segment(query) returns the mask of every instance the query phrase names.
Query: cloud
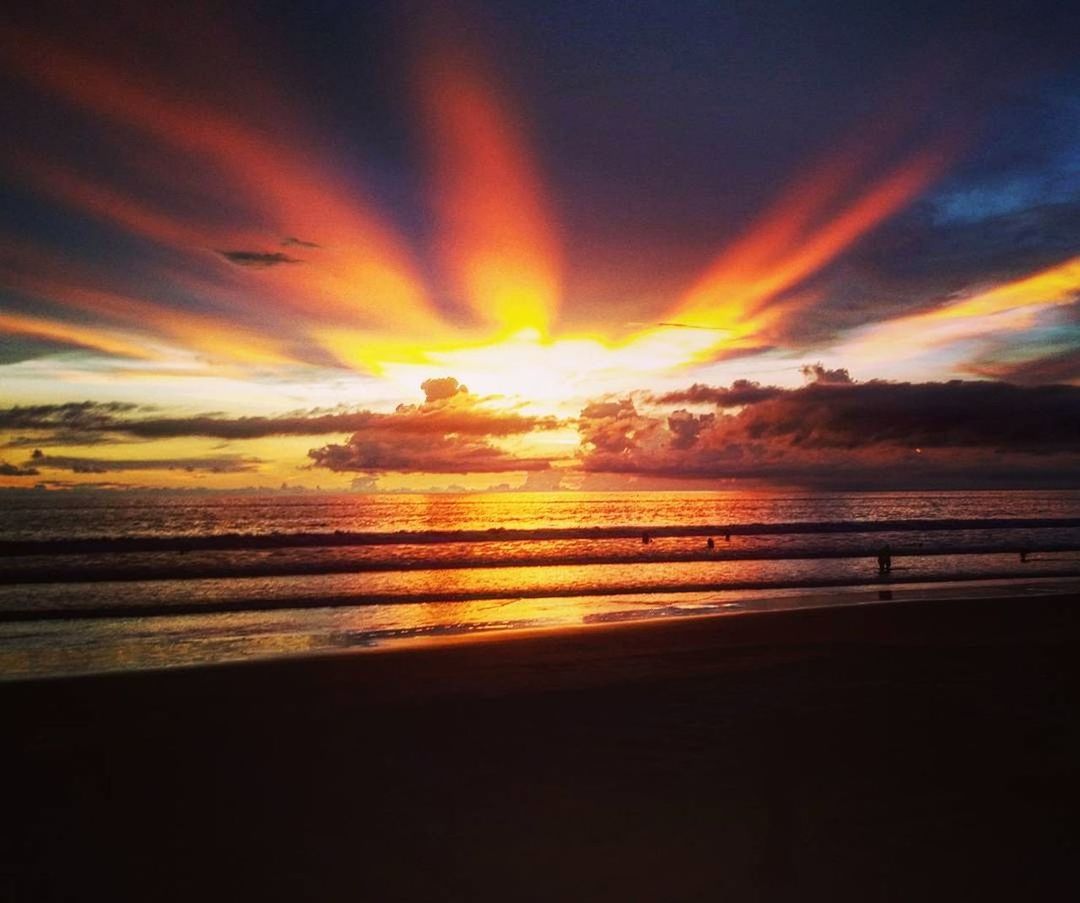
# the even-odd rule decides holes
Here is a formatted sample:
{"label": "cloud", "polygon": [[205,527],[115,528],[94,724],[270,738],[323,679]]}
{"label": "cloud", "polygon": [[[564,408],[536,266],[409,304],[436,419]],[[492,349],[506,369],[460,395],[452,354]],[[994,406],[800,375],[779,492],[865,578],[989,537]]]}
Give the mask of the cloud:
{"label": "cloud", "polygon": [[16,406],[0,410],[0,431],[20,429],[62,429],[95,431],[106,428],[115,421],[116,416],[146,409],[135,404],[123,402],[102,402],[85,401],[57,404]]}
{"label": "cloud", "polygon": [[688,389],[670,392],[660,396],[653,396],[651,400],[664,404],[713,404],[721,408],[745,406],[767,400],[780,394],[785,390],[772,386],[763,386],[756,382],[744,379],[737,379],[728,387],[715,387],[697,383],[691,385]]}
{"label": "cloud", "polygon": [[3,442],[2,447],[11,448],[35,447],[44,443],[42,433],[47,434],[47,445],[84,445],[110,443],[118,440],[108,434],[121,416],[150,409],[134,404],[123,402],[97,402],[85,401],[56,404],[17,406],[0,410],[0,433],[18,430],[25,430],[38,433],[38,435],[12,437]]}
{"label": "cloud", "polygon": [[428,403],[449,398],[459,393],[468,394],[468,388],[459,383],[457,379],[452,377],[445,377],[441,378],[430,378],[421,383],[421,389],[425,394],[425,399]]}
{"label": "cloud", "polygon": [[233,455],[156,459],[111,459],[84,457],[53,456],[36,449],[28,463],[37,468],[64,470],[80,474],[99,474],[129,471],[173,471],[180,470],[188,472],[231,473],[250,472],[258,469],[261,459],[239,455]]}
{"label": "cloud", "polygon": [[285,247],[302,247],[312,249],[318,249],[323,246],[313,241],[303,240],[293,236],[289,236],[282,240],[281,245]]}
{"label": "cloud", "polygon": [[219,255],[235,265],[254,268],[267,268],[283,264],[301,263],[301,259],[292,257],[282,252],[263,252],[244,250],[220,250]]}
{"label": "cloud", "polygon": [[378,490],[378,478],[369,475],[354,477],[350,484],[350,490],[358,492],[374,492]]}
{"label": "cloud", "polygon": [[35,476],[39,474],[39,470],[33,467],[14,465],[0,459],[0,476],[12,476],[16,477],[27,476]]}
{"label": "cloud", "polygon": [[1026,385],[1080,383],[1080,347],[1067,349],[1057,353],[1015,362],[1003,361],[992,361],[972,364],[969,368],[976,374]]}
{"label": "cloud", "polygon": [[490,473],[545,470],[551,465],[545,457],[518,456],[491,443],[490,439],[520,435],[560,425],[556,418],[541,418],[490,410],[453,377],[426,380],[422,385],[426,400],[420,405],[401,405],[391,414],[367,413],[363,424],[346,443],[329,445],[308,451],[314,466],[341,472],[359,472]]}
{"label": "cloud", "polygon": [[[400,434],[425,435],[436,433],[503,437],[556,428],[562,424],[556,418],[531,416],[484,407],[455,380],[450,378],[425,381],[427,399],[423,405],[399,405],[393,416],[369,411],[318,410],[274,417],[225,417],[209,413],[185,417],[137,416],[153,409],[124,403],[75,402],[57,405],[20,406],[0,410],[0,432],[20,430],[49,432],[50,439],[37,438],[36,444],[49,444],[55,435],[65,444],[87,444],[104,441],[102,437],[119,435],[143,439],[197,437],[240,440],[289,435],[312,436],[350,433],[373,428]],[[23,437],[9,441],[10,447],[28,444]]]}
{"label": "cloud", "polygon": [[964,366],[966,371],[981,377],[1029,385],[1048,384],[1080,384],[1080,302],[1074,302],[1069,305],[1057,308],[1050,315],[1044,316],[1018,341],[1003,337],[995,341],[983,343],[982,353]]}
{"label": "cloud", "polygon": [[829,370],[819,363],[800,366],[800,372],[807,381],[820,384],[833,384],[840,385],[853,383],[847,368],[840,368]]}
{"label": "cloud", "polygon": [[308,452],[315,465],[337,472],[394,472],[449,473],[453,474],[515,472],[547,469],[551,464],[547,458],[517,456],[497,448],[482,440],[452,435],[437,435],[421,439],[417,437],[403,438],[398,434],[388,436],[372,430],[356,434],[345,445],[330,445]]}
{"label": "cloud", "polygon": [[[586,471],[708,478],[749,478],[820,484],[827,483],[937,484],[947,479],[967,486],[980,480],[1003,485],[1011,477],[1030,482],[1041,471],[1045,480],[1080,485],[1080,388],[1068,386],[1022,386],[999,382],[955,381],[940,383],[845,383],[825,379],[794,390],[775,389],[775,395],[726,415],[722,409],[727,390],[717,389],[714,395],[722,410],[700,415],[681,409],[666,414],[639,411],[630,399],[587,404],[579,419],[581,465]],[[709,400],[708,387],[698,386],[691,396],[698,400]]]}

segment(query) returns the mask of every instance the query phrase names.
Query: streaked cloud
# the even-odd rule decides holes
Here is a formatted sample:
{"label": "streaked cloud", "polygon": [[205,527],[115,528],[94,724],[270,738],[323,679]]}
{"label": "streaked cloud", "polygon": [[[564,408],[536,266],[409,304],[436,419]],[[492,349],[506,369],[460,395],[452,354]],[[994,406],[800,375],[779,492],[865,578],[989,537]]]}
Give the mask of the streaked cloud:
{"label": "streaked cloud", "polygon": [[835,353],[859,367],[892,360],[920,357],[939,349],[946,349],[974,341],[981,344],[1012,335],[1019,335],[1036,325],[1041,317],[1072,305],[1080,295],[1080,257],[1073,257],[1057,265],[1025,277],[949,299],[922,311],[855,330],[835,347]]}
{"label": "streaked cloud", "polygon": [[50,455],[37,449],[27,462],[27,466],[39,470],[62,470],[80,474],[98,474],[133,471],[182,471],[190,473],[200,472],[219,474],[254,472],[262,462],[259,458],[234,454],[211,456],[168,458],[160,459],[132,459]]}
{"label": "streaked cloud", "polygon": [[383,433],[419,437],[441,434],[494,437],[507,437],[561,428],[562,422],[551,416],[525,415],[515,411],[490,407],[485,400],[470,394],[451,377],[424,381],[425,402],[418,405],[401,404],[390,414],[361,410],[311,411],[273,417],[230,417],[211,414],[177,417],[146,413],[151,409],[126,403],[73,402],[55,405],[15,406],[0,410],[0,432],[34,431],[62,437],[68,444],[81,435],[89,444],[104,436],[124,436],[143,440],[197,437],[231,440],[248,440],[276,436],[309,436],[330,435],[376,429]]}
{"label": "streaked cloud", "polygon": [[0,459],[0,476],[16,477],[37,476],[40,472],[36,467],[24,465],[16,465]]}
{"label": "streaked cloud", "polygon": [[266,268],[286,264],[294,264],[303,262],[299,259],[280,252],[271,252],[244,250],[223,250],[218,252],[223,258],[236,265],[246,267]]}
{"label": "streaked cloud", "polygon": [[659,404],[711,404],[721,408],[730,408],[759,403],[781,394],[784,390],[775,386],[764,386],[751,380],[741,379],[733,382],[730,387],[718,387],[695,383],[688,388],[655,396],[652,400]]}

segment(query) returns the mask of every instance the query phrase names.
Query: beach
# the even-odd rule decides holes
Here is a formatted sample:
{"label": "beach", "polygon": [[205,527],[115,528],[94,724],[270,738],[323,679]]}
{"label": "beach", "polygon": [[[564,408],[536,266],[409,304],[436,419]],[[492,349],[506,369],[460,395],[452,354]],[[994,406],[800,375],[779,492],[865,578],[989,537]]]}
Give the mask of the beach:
{"label": "beach", "polygon": [[6,899],[209,898],[476,900],[911,899],[1060,898],[1075,886],[1080,730],[1075,715],[1080,687],[1080,597],[1070,593],[938,599],[533,631],[287,660],[17,682],[0,686],[9,746],[15,749],[2,870]]}
{"label": "beach", "polygon": [[7,150],[1,154],[0,353],[0,756],[0,901],[338,901],[488,903],[1080,900],[1080,60],[1074,9],[1039,3],[931,4],[512,0],[168,4],[11,3],[0,40]]}

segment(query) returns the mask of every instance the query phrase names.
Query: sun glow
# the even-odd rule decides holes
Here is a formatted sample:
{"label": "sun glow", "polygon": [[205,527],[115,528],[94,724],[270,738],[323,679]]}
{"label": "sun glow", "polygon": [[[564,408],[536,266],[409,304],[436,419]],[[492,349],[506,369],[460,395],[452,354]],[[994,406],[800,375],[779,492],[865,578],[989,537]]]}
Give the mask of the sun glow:
{"label": "sun glow", "polygon": [[561,290],[560,257],[556,233],[537,169],[527,149],[523,128],[490,82],[468,61],[443,49],[426,56],[419,74],[419,93],[427,127],[433,167],[432,196],[440,227],[435,244],[452,296],[464,303],[477,319],[512,333],[529,328],[546,335],[557,311]]}
{"label": "sun glow", "polygon": [[716,344],[716,336],[704,331],[660,327],[641,332],[621,343],[613,343],[595,334],[546,340],[537,330],[527,329],[488,343],[430,350],[419,360],[382,363],[381,374],[404,392],[412,392],[421,380],[436,373],[456,376],[476,394],[504,396],[508,404],[526,403],[544,413],[573,413],[581,399],[601,394],[627,392],[640,388],[642,375],[676,378],[689,362]]}

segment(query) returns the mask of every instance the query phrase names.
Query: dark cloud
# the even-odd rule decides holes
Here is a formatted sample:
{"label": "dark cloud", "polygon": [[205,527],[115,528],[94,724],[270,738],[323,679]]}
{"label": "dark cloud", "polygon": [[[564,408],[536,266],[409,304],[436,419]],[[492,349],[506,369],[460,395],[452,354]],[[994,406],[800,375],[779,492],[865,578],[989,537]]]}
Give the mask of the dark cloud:
{"label": "dark cloud", "polygon": [[95,432],[56,431],[46,434],[14,436],[0,443],[0,447],[10,449],[33,448],[46,443],[51,447],[93,446],[131,443],[131,439]]}
{"label": "dark cloud", "polygon": [[281,244],[285,247],[302,247],[312,249],[318,249],[322,247],[321,245],[313,241],[303,240],[292,236],[284,238]]}
{"label": "dark cloud", "polygon": [[1008,282],[1056,266],[1075,255],[1080,227],[1080,200],[1022,210],[976,222],[932,224],[929,211],[922,210],[869,242],[878,241],[862,256],[855,256],[831,275],[811,316],[784,319],[776,342],[806,346],[827,343],[845,331],[896,317],[937,308],[989,285]]}
{"label": "dark cloud", "polygon": [[1065,451],[1080,449],[1080,388],[1056,386],[1021,387],[1007,383],[958,380],[940,383],[893,383],[877,381],[855,384],[814,383],[738,414],[739,427],[752,438],[784,438],[804,447],[843,448],[889,444],[904,447],[972,447],[1040,452]]}
{"label": "dark cloud", "polygon": [[510,411],[497,411],[480,406],[458,381],[449,378],[424,382],[428,400],[422,405],[400,405],[393,416],[367,411],[318,410],[276,417],[225,417],[209,413],[187,417],[131,416],[149,409],[122,403],[79,402],[60,405],[29,406],[0,409],[0,431],[33,430],[49,432],[49,439],[19,437],[10,441],[9,445],[51,444],[54,434],[64,444],[92,444],[111,434],[144,439],[195,437],[239,440],[288,435],[311,436],[349,433],[374,427],[403,434],[451,433],[486,436],[507,436],[555,428],[561,424],[556,418],[529,416]]}
{"label": "dark cloud", "polygon": [[35,468],[63,470],[81,474],[99,474],[130,471],[175,471],[221,473],[251,472],[258,469],[261,459],[239,455],[229,455],[183,458],[151,459],[108,459],[85,457],[55,456],[36,450],[30,459]]}
{"label": "dark cloud", "polygon": [[1080,382],[1080,346],[1044,356],[1016,362],[1002,361],[991,361],[976,363],[970,366],[970,370],[979,375],[1027,385],[1050,384],[1063,384]]}
{"label": "dark cloud", "polygon": [[0,410],[0,431],[31,429],[49,430],[54,429],[95,431],[108,428],[115,421],[116,417],[147,409],[135,404],[120,402],[100,402],[84,401],[58,404],[16,406]]}
{"label": "dark cloud", "polygon": [[[1068,386],[1022,386],[999,382],[956,381],[941,383],[841,383],[825,381],[790,390],[777,390],[773,397],[743,408],[738,414],[694,414],[682,409],[666,415],[640,413],[630,399],[587,405],[579,419],[582,467],[587,471],[648,474],[674,477],[747,478],[813,483],[907,485],[975,484],[983,479],[995,485],[1007,484],[1011,473],[1019,483],[1043,482],[1080,485],[1080,388]],[[698,387],[696,398],[708,398],[705,387]]]}
{"label": "dark cloud", "polygon": [[838,385],[851,384],[852,382],[849,372],[846,368],[840,368],[829,370],[819,363],[800,366],[800,372],[807,381],[820,384],[833,384]]}
{"label": "dark cloud", "polygon": [[426,400],[420,405],[401,405],[391,414],[367,414],[364,422],[347,443],[328,445],[308,452],[314,466],[339,471],[370,473],[380,472],[487,473],[543,470],[551,466],[546,458],[517,456],[492,444],[489,439],[523,434],[560,425],[556,419],[529,417],[513,413],[488,410],[453,377],[426,380],[422,385]]}
{"label": "dark cloud", "polygon": [[14,465],[0,459],[0,476],[12,476],[16,477],[29,476],[35,476],[39,474],[39,470],[30,466],[24,466]]}
{"label": "dark cloud", "polygon": [[282,252],[261,252],[245,250],[222,250],[217,252],[229,262],[239,266],[255,268],[266,268],[284,264],[301,263],[300,259],[292,257]]}
{"label": "dark cloud", "polygon": [[437,435],[426,437],[403,437],[399,434],[384,435],[376,429],[354,435],[347,444],[326,446],[309,452],[314,465],[338,472],[403,472],[464,474],[527,471],[547,469],[550,465],[549,459],[533,457],[517,457],[482,440],[456,435]]}
{"label": "dark cloud", "polygon": [[695,383],[685,390],[676,391],[652,397],[654,401],[663,404],[712,404],[722,408],[735,407],[758,403],[776,396],[785,390],[772,386],[763,386],[756,382],[744,379],[734,380],[730,387],[716,387]]}
{"label": "dark cloud", "polygon": [[[102,403],[86,401],[60,404],[19,406],[0,410],[0,432],[24,430],[46,433],[48,445],[80,446],[112,443],[120,440],[108,433],[121,416],[152,409],[129,403],[115,402]],[[2,447],[11,448],[34,447],[43,444],[43,435],[12,436],[2,443]]]}
{"label": "dark cloud", "polygon": [[667,427],[671,437],[669,444],[672,449],[679,451],[690,448],[695,445],[702,431],[712,426],[715,421],[715,415],[711,414],[701,415],[695,415],[683,410],[677,410],[670,415],[667,420]]}

